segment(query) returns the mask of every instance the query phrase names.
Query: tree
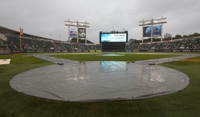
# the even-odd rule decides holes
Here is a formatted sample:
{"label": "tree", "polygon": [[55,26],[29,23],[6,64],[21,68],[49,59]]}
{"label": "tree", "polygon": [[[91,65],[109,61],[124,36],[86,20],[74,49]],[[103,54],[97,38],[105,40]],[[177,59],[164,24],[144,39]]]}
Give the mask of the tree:
{"label": "tree", "polygon": [[72,38],[70,42],[77,42],[77,38]]}
{"label": "tree", "polygon": [[172,38],[173,37],[168,37],[163,40],[171,40]]}
{"label": "tree", "polygon": [[134,44],[135,43],[142,43],[142,40],[135,40]]}
{"label": "tree", "polygon": [[131,44],[133,44],[136,39],[129,39],[128,43]]}
{"label": "tree", "polygon": [[200,34],[196,32],[192,35],[197,36]]}
{"label": "tree", "polygon": [[183,37],[185,38],[189,36],[185,35]]}
{"label": "tree", "polygon": [[[77,38],[72,38],[70,42],[77,42]],[[85,43],[85,39],[79,39],[79,43]],[[94,43],[86,39],[87,43],[93,44]]]}
{"label": "tree", "polygon": [[177,39],[181,38],[181,35],[178,34],[174,37]]}
{"label": "tree", "polygon": [[194,35],[193,34],[189,34],[188,37],[193,37]]}

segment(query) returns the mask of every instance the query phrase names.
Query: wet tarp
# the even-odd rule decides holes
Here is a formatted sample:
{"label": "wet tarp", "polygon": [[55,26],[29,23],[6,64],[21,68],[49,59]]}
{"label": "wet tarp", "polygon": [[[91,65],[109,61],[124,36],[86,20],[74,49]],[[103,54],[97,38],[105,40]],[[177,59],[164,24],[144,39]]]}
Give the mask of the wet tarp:
{"label": "wet tarp", "polygon": [[[156,64],[197,56],[199,55],[188,55],[170,58],[142,61],[138,61],[134,63],[129,62],[109,61],[86,62],[82,62],[60,59],[38,54],[33,56],[57,63],[63,63],[63,65],[56,64],[35,69],[27,71],[16,76],[10,81],[10,86],[14,89],[20,92],[30,95],[45,98],[57,100],[70,101],[95,101],[118,100],[129,100],[138,99],[161,95],[172,93],[183,89],[189,84],[189,80],[188,76],[179,71],[161,66]],[[148,65],[153,63],[155,65]]]}

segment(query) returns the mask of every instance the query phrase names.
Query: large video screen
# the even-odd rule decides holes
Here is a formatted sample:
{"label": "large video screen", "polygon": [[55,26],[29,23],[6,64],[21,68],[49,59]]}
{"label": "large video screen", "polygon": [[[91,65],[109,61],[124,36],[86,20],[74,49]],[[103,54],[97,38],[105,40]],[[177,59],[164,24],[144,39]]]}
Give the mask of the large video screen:
{"label": "large video screen", "polygon": [[127,40],[128,36],[127,32],[125,33],[100,33],[100,43],[109,42],[127,42],[128,38]]}
{"label": "large video screen", "polygon": [[153,30],[153,36],[152,34],[153,37],[157,37],[161,36],[161,32],[162,26],[160,25],[155,25],[157,26],[152,26],[154,27],[150,26],[146,27],[143,27],[143,37],[151,37],[151,28],[152,27]]}

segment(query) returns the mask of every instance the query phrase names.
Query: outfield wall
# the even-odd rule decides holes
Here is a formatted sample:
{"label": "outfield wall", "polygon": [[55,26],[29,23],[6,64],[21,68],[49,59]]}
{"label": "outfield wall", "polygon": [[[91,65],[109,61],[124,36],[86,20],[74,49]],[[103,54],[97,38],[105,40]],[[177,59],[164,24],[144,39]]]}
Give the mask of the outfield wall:
{"label": "outfield wall", "polygon": [[[121,52],[200,52],[200,49],[191,49],[188,50],[184,49],[185,50],[178,49],[174,50],[176,49],[172,50],[126,50]],[[73,51],[75,50],[71,51],[23,51],[26,52],[64,52],[62,53],[69,52],[75,53],[78,52],[88,52],[92,53],[99,52],[110,52],[112,51],[107,51],[97,50],[81,50]],[[113,51],[112,52],[116,52],[117,51]]]}
{"label": "outfield wall", "polygon": [[187,49],[181,50],[182,49],[179,49],[175,50],[133,50],[133,52],[200,52],[200,49],[193,49],[185,50]]}

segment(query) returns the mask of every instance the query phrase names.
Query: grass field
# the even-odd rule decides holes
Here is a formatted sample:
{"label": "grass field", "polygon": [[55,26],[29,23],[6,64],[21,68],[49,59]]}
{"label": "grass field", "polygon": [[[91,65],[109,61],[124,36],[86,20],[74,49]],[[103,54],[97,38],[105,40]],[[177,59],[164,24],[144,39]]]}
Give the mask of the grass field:
{"label": "grass field", "polygon": [[[0,65],[0,117],[199,117],[200,115],[200,62],[200,57],[171,62],[162,64],[163,65],[181,71],[186,74],[190,77],[190,83],[188,87],[183,90],[179,92],[163,96],[155,97],[146,99],[130,101],[124,101],[102,102],[70,102],[58,101],[40,98],[26,95],[18,92],[12,89],[9,85],[9,81],[16,75],[22,72],[39,67],[54,64],[49,62],[23,54],[14,54],[10,55],[0,55],[0,59],[12,58],[11,65]],[[104,60],[111,61],[111,60],[118,61],[135,61],[139,60],[160,58],[176,56],[176,54],[127,54],[124,56],[98,56],[95,54],[72,54],[60,55],[58,54],[52,55],[60,58],[64,58],[73,60],[84,61],[100,61]]]}
{"label": "grass field", "polygon": [[49,55],[51,56],[59,58],[67,59],[71,60],[82,61],[136,61],[140,60],[155,59],[160,58],[173,57],[179,55],[177,54],[152,54],[154,55],[148,54],[143,54],[139,53],[135,54],[116,53],[113,54],[118,55],[120,56],[112,56],[112,54],[111,53],[107,53],[99,54],[94,53],[92,54],[66,54],[68,55],[64,54],[59,54]]}

